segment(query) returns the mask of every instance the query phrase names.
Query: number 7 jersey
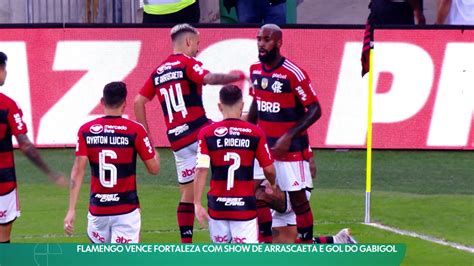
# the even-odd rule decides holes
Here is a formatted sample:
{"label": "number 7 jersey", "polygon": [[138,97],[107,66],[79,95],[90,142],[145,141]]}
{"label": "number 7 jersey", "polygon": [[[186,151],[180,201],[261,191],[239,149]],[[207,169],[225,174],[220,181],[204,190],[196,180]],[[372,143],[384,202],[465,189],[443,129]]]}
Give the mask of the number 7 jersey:
{"label": "number 7 jersey", "polygon": [[95,216],[116,215],[128,213],[140,207],[136,187],[136,160],[138,154],[143,161],[151,159],[155,156],[155,150],[151,145],[146,132],[142,125],[136,122],[117,116],[106,116],[91,121],[85,124],[79,129],[77,146],[75,151],[76,156],[87,156],[89,160],[91,171],[91,179],[89,212]]}
{"label": "number 7 jersey", "polygon": [[203,78],[210,72],[202,68],[202,63],[191,57],[181,54],[173,54],[160,64],[147,80],[140,92],[141,95],[151,100],[156,94],[161,105],[167,129],[167,135],[173,150],[176,151],[189,145],[195,142],[200,128],[210,123],[210,121],[206,116],[202,100],[202,92]]}

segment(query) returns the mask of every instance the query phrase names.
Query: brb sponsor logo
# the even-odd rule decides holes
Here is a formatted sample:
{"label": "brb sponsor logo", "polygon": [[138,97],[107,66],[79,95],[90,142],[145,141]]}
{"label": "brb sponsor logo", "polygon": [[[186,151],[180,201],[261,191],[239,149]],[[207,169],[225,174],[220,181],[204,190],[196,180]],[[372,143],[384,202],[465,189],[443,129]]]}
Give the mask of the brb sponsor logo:
{"label": "brb sponsor logo", "polygon": [[227,235],[222,236],[218,235],[216,235],[212,238],[214,238],[214,242],[217,243],[229,243],[229,241]]}
{"label": "brb sponsor logo", "polygon": [[131,242],[132,240],[133,239],[128,239],[122,236],[117,236],[117,238],[115,240],[116,243],[122,244],[126,244]]}
{"label": "brb sponsor logo", "polygon": [[101,236],[98,232],[94,231],[92,233],[93,238],[97,240],[102,243],[105,243],[105,237]]}
{"label": "brb sponsor logo", "polygon": [[265,112],[273,113],[277,113],[280,112],[280,103],[278,102],[273,102],[265,101],[257,99],[257,107],[258,111]]}
{"label": "brb sponsor logo", "polygon": [[195,173],[195,167],[191,169],[187,169],[183,170],[181,174],[183,178],[189,177],[194,175]]}
{"label": "brb sponsor logo", "polygon": [[0,218],[6,218],[7,214],[7,210],[3,210],[5,211],[0,211]]}

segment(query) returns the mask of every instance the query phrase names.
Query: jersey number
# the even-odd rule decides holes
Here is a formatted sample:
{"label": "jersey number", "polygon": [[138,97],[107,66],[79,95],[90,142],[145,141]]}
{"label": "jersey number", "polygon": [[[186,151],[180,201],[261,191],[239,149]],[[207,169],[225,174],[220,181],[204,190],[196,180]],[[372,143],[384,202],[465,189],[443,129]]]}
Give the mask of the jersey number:
{"label": "jersey number", "polygon": [[[112,150],[104,150],[99,153],[99,178],[100,182],[103,187],[111,188],[115,185],[117,184],[117,169],[113,164],[107,163],[105,161],[106,157],[110,157],[111,159],[115,159],[117,158],[117,154]],[[110,171],[110,177],[108,181],[106,179],[106,171]]]}
{"label": "jersey number", "polygon": [[233,163],[229,166],[228,171],[227,186],[227,190],[233,189],[234,185],[235,171],[240,167],[241,161],[239,154],[232,152],[227,152],[224,156],[224,161],[228,161],[233,160]]}
{"label": "jersey number", "polygon": [[181,112],[182,117],[184,118],[188,115],[183,97],[181,86],[181,84],[177,83],[176,85],[175,83],[175,87],[176,95],[173,88],[173,85],[170,86],[169,89],[163,88],[160,89],[160,94],[164,97],[167,109],[169,123],[172,123],[173,119],[173,111],[177,113],[177,112]]}

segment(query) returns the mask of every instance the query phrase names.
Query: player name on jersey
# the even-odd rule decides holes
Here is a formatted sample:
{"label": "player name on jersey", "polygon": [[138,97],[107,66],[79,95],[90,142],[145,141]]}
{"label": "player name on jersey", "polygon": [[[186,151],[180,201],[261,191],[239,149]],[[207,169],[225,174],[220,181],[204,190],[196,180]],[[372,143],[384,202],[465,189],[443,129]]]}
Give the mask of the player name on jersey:
{"label": "player name on jersey", "polygon": [[86,143],[89,145],[103,144],[104,145],[113,145],[124,146],[129,145],[130,142],[129,137],[119,136],[86,136]]}
{"label": "player name on jersey", "polygon": [[175,71],[164,74],[157,76],[154,78],[154,82],[155,86],[165,83],[172,80],[176,80],[183,79],[184,76],[183,71],[179,70],[181,71]]}
{"label": "player name on jersey", "polygon": [[248,139],[230,138],[225,138],[223,139],[217,139],[216,141],[217,143],[217,147],[232,147],[249,148],[250,146],[250,140]]}

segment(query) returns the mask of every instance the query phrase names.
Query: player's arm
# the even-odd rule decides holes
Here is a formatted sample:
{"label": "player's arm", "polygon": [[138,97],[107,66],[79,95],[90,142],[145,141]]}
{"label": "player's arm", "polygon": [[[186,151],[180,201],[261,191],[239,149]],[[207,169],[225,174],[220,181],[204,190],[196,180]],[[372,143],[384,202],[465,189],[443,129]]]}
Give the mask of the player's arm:
{"label": "player's arm", "polygon": [[438,0],[436,23],[437,24],[444,24],[450,10],[452,4],[452,0]]}
{"label": "player's arm", "polygon": [[204,76],[203,81],[203,83],[206,84],[214,85],[219,84],[226,84],[245,79],[245,75],[241,74],[229,73],[231,74],[215,73],[208,73]]}
{"label": "player's arm", "polygon": [[146,167],[149,174],[156,175],[159,173],[160,167],[159,156],[157,152],[156,155],[154,158],[147,160],[144,161],[144,163]]}
{"label": "player's arm", "polygon": [[146,109],[145,105],[150,101],[147,97],[143,96],[139,94],[135,97],[134,102],[134,111],[137,121],[138,122],[143,125],[146,131],[150,134],[149,127],[148,128]]}
{"label": "player's arm", "polygon": [[408,0],[408,2],[411,6],[414,12],[414,16],[418,25],[422,25],[426,24],[426,20],[423,11],[421,0]]}
{"label": "player's arm", "polygon": [[67,186],[67,182],[63,174],[59,172],[52,170],[44,161],[40,155],[38,151],[32,142],[31,142],[26,134],[22,134],[17,136],[18,143],[21,150],[30,161],[43,172],[48,175],[49,178],[56,184],[60,186]]}
{"label": "player's arm", "polygon": [[203,136],[204,136],[203,131],[201,131],[198,136],[198,150],[196,160],[196,172],[194,182],[194,201],[195,213],[196,217],[201,225],[204,226],[206,221],[209,217],[206,210],[202,205],[202,197],[207,177],[209,170],[211,160],[208,151],[206,143]]}
{"label": "player's arm", "polygon": [[256,99],[254,99],[251,104],[249,110],[249,111],[246,118],[247,121],[253,124],[256,124],[257,122],[257,104],[255,100]]}
{"label": "player's arm", "polygon": [[265,177],[269,182],[272,187],[276,186],[275,185],[275,181],[276,173],[275,168],[273,164],[270,165],[265,167],[264,166],[263,170]]}
{"label": "player's arm", "polygon": [[68,211],[64,220],[64,230],[66,234],[71,235],[74,231],[75,211],[78,198],[85,173],[86,165],[88,160],[86,156],[77,156],[71,171],[70,189],[69,206]]}

